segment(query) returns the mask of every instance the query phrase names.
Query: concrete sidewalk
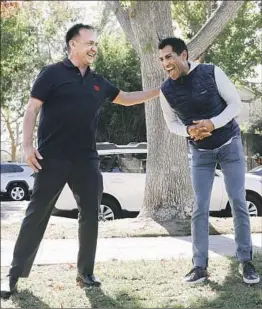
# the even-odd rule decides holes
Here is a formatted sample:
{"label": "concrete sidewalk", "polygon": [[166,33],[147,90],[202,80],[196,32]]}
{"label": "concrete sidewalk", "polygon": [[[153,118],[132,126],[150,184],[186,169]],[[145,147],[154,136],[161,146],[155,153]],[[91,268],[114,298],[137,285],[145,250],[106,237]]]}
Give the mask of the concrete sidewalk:
{"label": "concrete sidewalk", "polygon": [[[191,236],[187,237],[156,237],[124,238],[99,238],[96,257],[96,261],[125,260],[151,260],[170,259],[186,257],[192,258],[192,251]],[[76,262],[78,247],[78,241],[65,239],[57,240],[51,240],[45,239],[41,244],[35,260],[35,264],[42,265],[47,264],[72,263]],[[228,256],[235,256],[235,250],[234,235],[212,235],[209,239],[209,257]],[[14,241],[3,240],[1,243],[1,266],[9,266],[11,262],[14,245]],[[258,234],[252,234],[253,252],[258,252],[262,253],[262,233]]]}

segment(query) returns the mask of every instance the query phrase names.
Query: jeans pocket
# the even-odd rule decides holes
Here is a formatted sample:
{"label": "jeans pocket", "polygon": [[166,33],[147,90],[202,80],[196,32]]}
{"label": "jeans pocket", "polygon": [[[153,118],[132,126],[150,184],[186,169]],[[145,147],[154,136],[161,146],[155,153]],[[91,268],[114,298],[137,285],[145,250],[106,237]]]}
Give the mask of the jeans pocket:
{"label": "jeans pocket", "polygon": [[239,136],[237,136],[232,139],[231,143],[230,143],[221,149],[222,151],[222,153],[223,159],[227,160],[231,162],[236,161],[240,161],[245,160],[244,153],[244,149],[242,143],[241,137]]}

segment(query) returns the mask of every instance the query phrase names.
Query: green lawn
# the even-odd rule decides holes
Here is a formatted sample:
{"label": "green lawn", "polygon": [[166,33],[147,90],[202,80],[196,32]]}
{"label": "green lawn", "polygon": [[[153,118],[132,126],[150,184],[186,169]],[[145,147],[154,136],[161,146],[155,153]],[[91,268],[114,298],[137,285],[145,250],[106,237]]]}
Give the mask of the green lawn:
{"label": "green lawn", "polygon": [[[96,264],[96,273],[103,282],[101,288],[82,290],[75,285],[76,267],[70,264],[34,267],[29,278],[21,280],[19,286],[20,293],[12,296],[9,300],[2,300],[1,308],[192,308],[262,308],[262,283],[252,286],[244,284],[241,277],[238,273],[238,264],[234,258],[224,258],[211,259],[209,267],[210,276],[208,281],[201,285],[186,285],[181,278],[188,272],[191,266],[191,259],[167,261],[166,260],[158,261],[123,262],[117,261]],[[262,255],[255,255],[254,261],[260,274],[262,274]],[[7,272],[7,268],[2,269],[2,276]]]}

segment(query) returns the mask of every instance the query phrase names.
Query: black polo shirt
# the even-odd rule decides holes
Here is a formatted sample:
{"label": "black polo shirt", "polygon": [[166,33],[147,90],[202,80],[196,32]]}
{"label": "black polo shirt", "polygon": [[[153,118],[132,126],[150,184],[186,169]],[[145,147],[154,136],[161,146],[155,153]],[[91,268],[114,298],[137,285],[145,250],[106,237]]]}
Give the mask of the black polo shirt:
{"label": "black polo shirt", "polygon": [[78,67],[74,66],[67,57],[64,61],[46,66],[39,74],[32,87],[31,96],[44,102],[41,109],[39,126],[38,131],[38,150],[43,157],[74,160],[81,156],[90,157],[97,157],[96,146],[96,132],[100,110],[102,105],[107,99],[112,102],[119,93],[120,90],[100,75],[87,68],[85,76],[82,76]]}

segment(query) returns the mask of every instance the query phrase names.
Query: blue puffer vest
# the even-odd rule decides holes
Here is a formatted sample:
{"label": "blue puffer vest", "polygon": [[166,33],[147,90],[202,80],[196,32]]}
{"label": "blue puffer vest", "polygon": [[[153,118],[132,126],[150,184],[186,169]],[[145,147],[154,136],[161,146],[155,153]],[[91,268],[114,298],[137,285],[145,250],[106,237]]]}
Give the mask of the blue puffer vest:
{"label": "blue puffer vest", "polygon": [[[206,64],[200,64],[187,75],[176,80],[168,79],[162,84],[161,89],[163,94],[174,111],[181,120],[185,126],[193,124],[193,120],[209,119],[218,115],[226,108],[227,104],[219,94],[216,84],[214,73],[214,65]],[[212,132],[212,136],[203,139],[203,140],[195,142],[189,138],[190,142],[197,148],[202,149],[214,149],[219,147],[224,144],[233,137],[240,134],[240,129],[235,119],[233,119],[223,127],[216,129]]]}

